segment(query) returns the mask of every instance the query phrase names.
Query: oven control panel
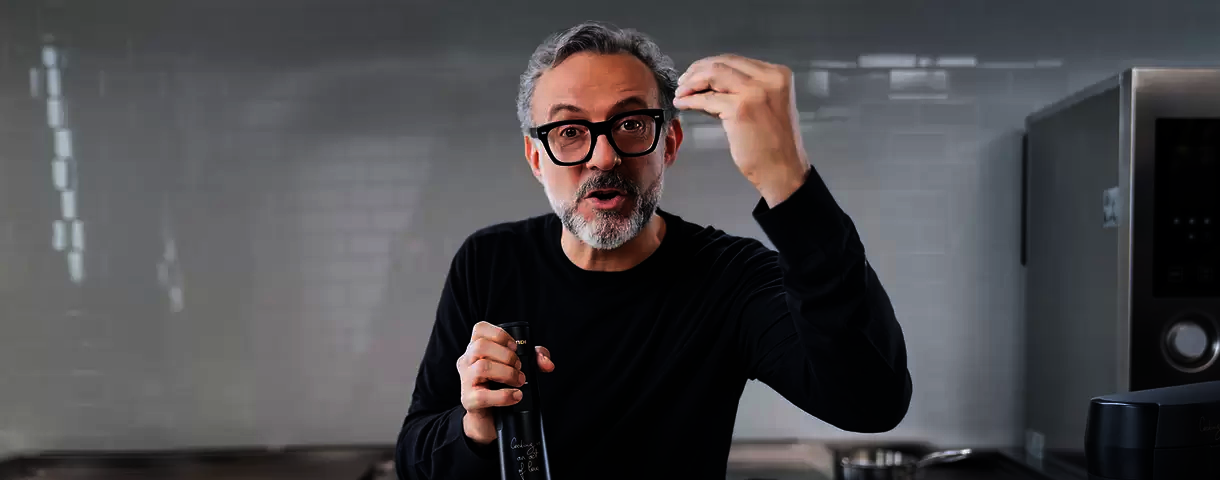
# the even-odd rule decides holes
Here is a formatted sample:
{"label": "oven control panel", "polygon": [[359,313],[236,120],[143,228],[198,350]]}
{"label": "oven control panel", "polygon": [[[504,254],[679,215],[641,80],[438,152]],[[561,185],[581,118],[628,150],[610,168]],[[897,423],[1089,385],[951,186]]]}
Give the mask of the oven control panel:
{"label": "oven control panel", "polygon": [[1153,294],[1158,297],[1220,297],[1220,211],[1220,118],[1161,118],[1155,122],[1155,141],[1153,266],[1156,275]]}

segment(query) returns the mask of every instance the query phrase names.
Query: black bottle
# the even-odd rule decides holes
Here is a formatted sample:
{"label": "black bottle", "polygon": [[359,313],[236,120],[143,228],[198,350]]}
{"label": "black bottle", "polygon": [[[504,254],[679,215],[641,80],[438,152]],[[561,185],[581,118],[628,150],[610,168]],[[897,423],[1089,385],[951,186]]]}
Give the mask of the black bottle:
{"label": "black bottle", "polygon": [[526,377],[526,384],[521,387],[522,399],[514,405],[495,408],[494,412],[501,469],[501,480],[551,480],[542,416],[535,380],[539,377],[534,346],[530,336],[529,322],[513,322],[500,325],[517,343],[517,353],[522,365],[522,371]]}

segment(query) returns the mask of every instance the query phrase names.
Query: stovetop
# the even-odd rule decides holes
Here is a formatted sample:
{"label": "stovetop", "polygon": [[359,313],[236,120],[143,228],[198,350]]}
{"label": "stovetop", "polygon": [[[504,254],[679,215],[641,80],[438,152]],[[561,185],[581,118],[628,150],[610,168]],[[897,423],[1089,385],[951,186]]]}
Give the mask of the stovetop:
{"label": "stovetop", "polygon": [[[836,468],[840,460],[858,448],[880,448],[898,451],[917,457],[945,449],[921,442],[833,442],[829,443],[769,441],[737,441],[730,456],[729,480],[838,480],[844,477],[840,468]],[[997,449],[972,449],[971,456],[953,463],[933,465],[921,470],[918,477],[924,480],[957,480],[976,479],[999,480],[1040,480],[1048,478],[1029,466],[1017,461]]]}

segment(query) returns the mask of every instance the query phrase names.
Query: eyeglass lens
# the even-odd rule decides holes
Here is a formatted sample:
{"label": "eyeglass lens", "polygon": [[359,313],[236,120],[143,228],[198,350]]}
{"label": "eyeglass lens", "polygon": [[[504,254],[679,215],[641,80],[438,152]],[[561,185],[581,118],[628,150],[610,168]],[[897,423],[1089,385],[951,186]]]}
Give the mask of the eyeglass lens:
{"label": "eyeglass lens", "polygon": [[[612,143],[624,155],[642,154],[652,148],[656,138],[656,121],[651,115],[641,114],[620,118],[611,126],[610,135]],[[583,160],[592,151],[593,143],[590,129],[583,125],[570,124],[560,126],[550,131],[546,138],[552,155],[560,162],[575,162]]]}

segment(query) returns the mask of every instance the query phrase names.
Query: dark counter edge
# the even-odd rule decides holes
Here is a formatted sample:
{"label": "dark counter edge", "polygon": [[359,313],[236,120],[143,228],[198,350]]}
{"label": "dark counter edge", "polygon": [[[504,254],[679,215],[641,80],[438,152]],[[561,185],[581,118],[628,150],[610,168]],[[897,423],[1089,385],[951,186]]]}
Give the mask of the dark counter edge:
{"label": "dark counter edge", "polygon": [[195,464],[221,464],[241,462],[299,462],[322,461],[335,455],[362,455],[367,457],[370,471],[377,469],[380,465],[392,462],[394,455],[394,445],[360,444],[318,445],[275,447],[240,447],[113,451],[71,450],[46,451],[22,453],[12,457],[0,459],[0,480],[25,477],[37,469],[68,466],[75,467],[142,468],[186,463]]}
{"label": "dark counter edge", "polygon": [[[377,478],[392,466],[394,445],[311,445],[279,448],[251,447],[183,449],[161,450],[105,451],[76,450],[70,451],[47,451],[25,454],[0,460],[0,480],[27,478],[39,469],[61,467],[140,468],[151,468],[185,464],[240,464],[246,462],[282,462],[294,464],[334,460],[334,456],[352,455],[368,465],[368,470],[358,478]],[[1003,475],[995,478],[1081,478],[1073,475],[1064,477],[1048,475],[1050,471],[1034,468],[1017,458],[1014,450],[1000,449],[976,449],[972,460],[958,465],[941,466],[929,477],[940,479],[977,478],[983,472],[1002,473],[993,469],[1002,466]],[[981,463],[990,466],[981,471],[976,469]],[[916,451],[925,449],[908,444]],[[866,442],[851,447],[864,446],[873,442]]]}

